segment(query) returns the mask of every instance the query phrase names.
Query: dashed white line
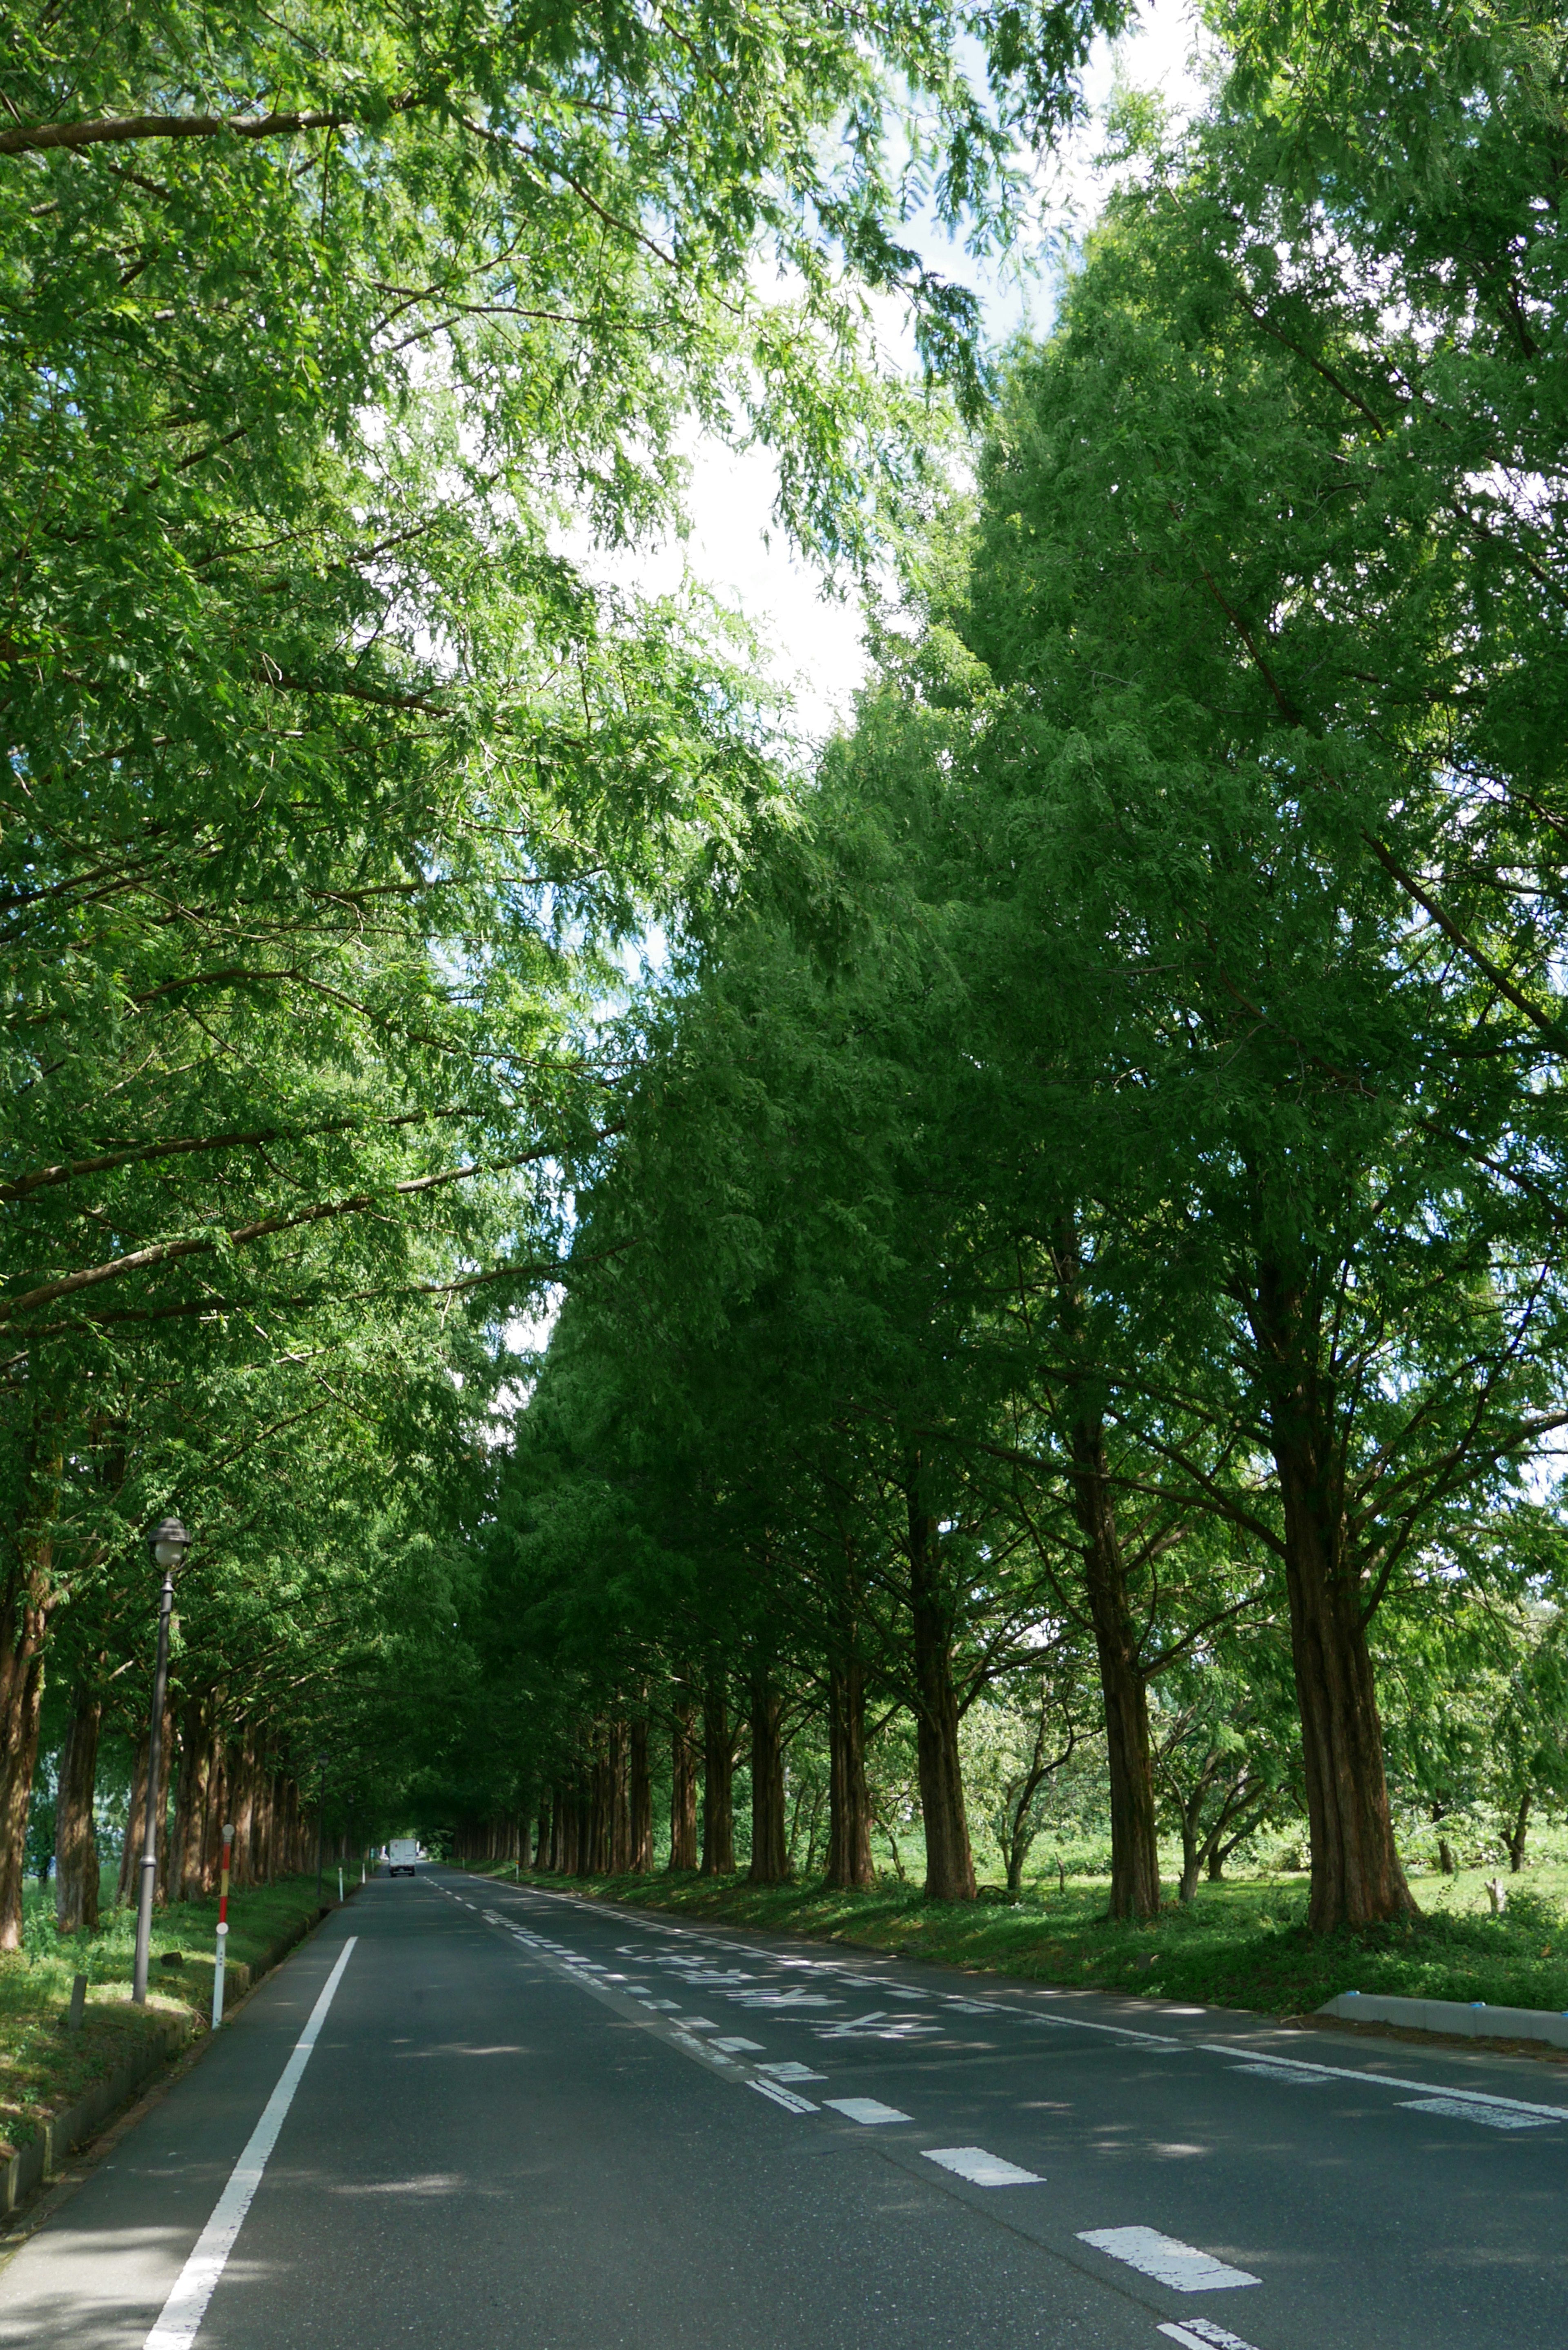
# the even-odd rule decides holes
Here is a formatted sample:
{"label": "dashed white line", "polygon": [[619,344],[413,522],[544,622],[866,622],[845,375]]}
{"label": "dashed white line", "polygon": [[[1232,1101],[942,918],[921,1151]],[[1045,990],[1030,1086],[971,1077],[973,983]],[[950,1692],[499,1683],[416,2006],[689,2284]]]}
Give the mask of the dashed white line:
{"label": "dashed white line", "polygon": [[924,2158],[977,2186],[992,2188],[1028,2183],[1044,2183],[1044,2178],[993,2155],[980,2147],[961,2147],[921,2150]]}
{"label": "dashed white line", "polygon": [[1419,2099],[1402,2099],[1397,2101],[1404,2108],[1420,2113],[1465,2121],[1496,2129],[1511,2130],[1533,2129],[1552,2126],[1546,2116],[1538,2112],[1515,2112],[1470,2104],[1445,2095],[1434,2095]]}
{"label": "dashed white line", "polygon": [[[1441,2096],[1455,2103],[1538,2116],[1548,2121],[1568,2122],[1568,2107],[1532,2103],[1490,2093],[1447,2086],[1369,2070],[1321,2064],[1303,2059],[1272,2057],[1261,2052],[1247,2056],[1247,2062],[1271,2071],[1286,2068],[1293,2074],[1349,2081],[1360,2086],[1416,2091],[1425,2099]],[[1231,2043],[1186,2043],[1204,2053],[1233,2057],[1242,2054]]]}
{"label": "dashed white line", "polygon": [[874,2098],[863,2097],[825,2100],[827,2107],[859,2124],[871,2126],[910,2121],[911,2116]]}
{"label": "dashed white line", "polygon": [[1146,2227],[1135,2226],[1078,2232],[1079,2240],[1179,2292],[1187,2293],[1232,2289],[1262,2283],[1258,2277],[1226,2263],[1209,2253]]}
{"label": "dashed white line", "polygon": [[1164,2323],[1158,2328],[1161,2334],[1186,2346],[1186,2350],[1252,2350],[1252,2346],[1225,2329],[1205,2319],[1196,2317],[1179,2323]]}
{"label": "dashed white line", "polygon": [[815,2104],[771,2079],[753,2078],[746,2085],[786,2110],[795,2114],[813,2113],[819,2110]]}

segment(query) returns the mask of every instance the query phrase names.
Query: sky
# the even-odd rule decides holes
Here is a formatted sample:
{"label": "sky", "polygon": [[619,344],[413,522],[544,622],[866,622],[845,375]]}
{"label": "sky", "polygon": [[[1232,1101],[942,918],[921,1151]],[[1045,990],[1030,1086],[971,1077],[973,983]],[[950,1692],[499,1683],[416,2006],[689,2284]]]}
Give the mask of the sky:
{"label": "sky", "polygon": [[[640,584],[654,589],[674,588],[684,567],[727,603],[740,607],[771,652],[776,674],[794,690],[797,724],[808,737],[821,740],[844,720],[866,670],[859,622],[854,605],[823,597],[820,575],[794,556],[770,519],[774,494],[774,466],[764,452],[738,454],[715,439],[698,442],[691,454],[691,537],[639,564]],[[1097,188],[1091,163],[1101,136],[1095,120],[1110,96],[1116,67],[1137,88],[1159,91],[1178,116],[1193,112],[1203,95],[1193,68],[1198,19],[1190,0],[1155,0],[1142,8],[1136,28],[1116,45],[1098,43],[1085,78],[1090,119],[1058,158],[1049,183],[1053,201],[1084,225],[1093,217]],[[999,340],[1024,323],[1043,324],[1048,316],[1048,287],[1026,290],[979,265],[939,233],[928,243],[927,259],[981,295],[988,332]]]}

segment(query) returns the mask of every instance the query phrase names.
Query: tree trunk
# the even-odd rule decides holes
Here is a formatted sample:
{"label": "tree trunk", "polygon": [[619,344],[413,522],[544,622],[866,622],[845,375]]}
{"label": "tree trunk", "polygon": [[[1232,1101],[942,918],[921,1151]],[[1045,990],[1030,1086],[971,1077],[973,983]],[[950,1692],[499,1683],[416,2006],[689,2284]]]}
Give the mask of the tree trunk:
{"label": "tree trunk", "polygon": [[735,1868],[733,1833],[733,1740],[728,1716],[725,1678],[722,1669],[715,1666],[708,1675],[704,1693],[704,1768],[701,1875],[732,1874]]}
{"label": "tree trunk", "polygon": [[1159,1907],[1158,1834],[1146,1684],[1127,1587],[1101,1426],[1094,1420],[1078,1420],[1071,1430],[1071,1500],[1084,1543],[1085,1584],[1096,1643],[1106,1730],[1112,1853],[1109,1917],[1115,1918],[1151,1919]]}
{"label": "tree trunk", "polygon": [[694,1731],[695,1710],[689,1699],[683,1699],[675,1708],[672,1718],[670,1823],[669,1868],[671,1873],[695,1870],[699,1864],[697,1820],[698,1794],[698,1762]]}
{"label": "tree trunk", "polygon": [[611,1808],[609,1866],[612,1874],[620,1875],[630,1872],[632,1845],[629,1778],[630,1728],[623,1719],[611,1724],[609,1738],[609,1763]]}
{"label": "tree trunk", "polygon": [[58,1773],[56,1828],[56,1927],[61,1934],[97,1931],[99,1920],[99,1870],[94,1821],[97,1757],[102,1702],[85,1684],[77,1687]]}
{"label": "tree trunk", "polygon": [[[535,1872],[546,1871],[551,1867],[555,1807],[553,1788],[545,1788],[541,1794],[537,1821],[537,1832],[532,1866]],[[522,1856],[524,1866],[528,1866],[528,1856],[525,1849]]]}
{"label": "tree trunk", "polygon": [[1395,1846],[1373,1667],[1366,1634],[1361,1578],[1348,1559],[1333,1428],[1315,1371],[1303,1352],[1303,1306],[1277,1273],[1265,1272],[1259,1284],[1254,1326],[1274,1391],[1270,1395],[1271,1437],[1281,1492],[1286,1578],[1311,1842],[1312,1873],[1307,1923],[1314,1933],[1361,1927],[1417,1913]]}
{"label": "tree trunk", "polygon": [[629,1851],[628,1868],[634,1873],[647,1873],[653,1866],[653,1830],[652,1793],[649,1752],[649,1726],[646,1714],[639,1714],[630,1726],[628,1773]]}
{"label": "tree trunk", "polygon": [[1522,1795],[1512,1821],[1506,1833],[1506,1840],[1511,1873],[1521,1873],[1523,1867],[1528,1825],[1532,1805],[1532,1791],[1526,1790]]}
{"label": "tree trunk", "polygon": [[194,1894],[200,1887],[204,1853],[210,1756],[203,1705],[200,1697],[189,1697],[182,1711],[180,1727],[180,1756],[176,1785],[175,1813],[165,1877],[165,1889],[170,1898],[179,1901]]}
{"label": "tree trunk", "polygon": [[139,1824],[143,1820],[149,1751],[149,1741],[144,1734],[139,1741],[134,1755],[126,1825],[122,1838],[116,1896],[117,1906],[130,1902],[133,1898],[138,1854]]}
{"label": "tree trunk", "polygon": [[254,1822],[255,1784],[255,1756],[254,1726],[247,1721],[242,1724],[231,1743],[232,1790],[230,1824],[234,1827],[231,1861],[231,1886],[242,1887],[250,1882],[251,1843]]}
{"label": "tree trunk", "polygon": [[960,1716],[951,1668],[951,1611],[940,1580],[938,1523],[921,1506],[914,1482],[908,1495],[912,1622],[918,1700],[916,1711],[918,1765],[927,1860],[926,1898],[947,1901],[973,1900],[977,1890],[961,1769],[959,1741]]}
{"label": "tree trunk", "polygon": [[855,1657],[829,1668],[829,1821],[826,1883],[840,1889],[868,1888],[876,1882],[871,1844],[871,1804],[866,1770],[866,1701],[864,1670]]}
{"label": "tree trunk", "polygon": [[54,1601],[52,1520],[62,1463],[54,1456],[41,1468],[30,1459],[23,1489],[23,1514],[16,1528],[13,1564],[0,1587],[0,1951],[21,1946],[28,1815],[36,1762],[44,1679],[44,1650]]}
{"label": "tree trunk", "polygon": [[748,1881],[767,1886],[785,1882],[789,1874],[784,1752],[779,1731],[784,1701],[764,1672],[753,1676],[751,1712],[752,1749],[752,1847]]}

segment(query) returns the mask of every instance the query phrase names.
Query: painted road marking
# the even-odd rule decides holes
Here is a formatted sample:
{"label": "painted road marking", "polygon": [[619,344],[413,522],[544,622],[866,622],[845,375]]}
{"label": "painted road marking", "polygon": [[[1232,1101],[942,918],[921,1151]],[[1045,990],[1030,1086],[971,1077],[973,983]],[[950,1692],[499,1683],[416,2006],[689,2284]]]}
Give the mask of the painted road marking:
{"label": "painted road marking", "polygon": [[865,2125],[877,2125],[909,2121],[911,2116],[874,2098],[851,2097],[844,2099],[824,2101],[829,2108],[857,2123]]}
{"label": "painted road marking", "polygon": [[1186,2293],[1230,2289],[1260,2284],[1260,2278],[1223,2262],[1209,2253],[1146,2227],[1137,2226],[1078,2232],[1078,2239],[1177,2291]]}
{"label": "painted road marking", "polygon": [[242,2227],[357,1940],[351,1936],[346,1942],[256,2125],[234,2165],[228,2180],[143,2345],[143,2350],[188,2350],[201,2326],[206,2309]]}
{"label": "painted road marking", "polygon": [[815,2104],[770,2079],[751,2078],[746,2085],[786,2110],[797,2114],[813,2113],[819,2110]]}
{"label": "painted road marking", "polygon": [[713,2020],[697,2016],[677,2014],[671,2018],[673,2022],[688,2031],[717,2032],[719,2027]]}
{"label": "painted road marking", "polygon": [[1161,2334],[1186,2346],[1186,2350],[1252,2350],[1252,2346],[1224,2329],[1205,2319],[1195,2317],[1179,2324],[1164,2323],[1158,2328]]}
{"label": "painted road marking", "polygon": [[1302,2065],[1294,2065],[1282,2061],[1251,2061],[1229,2067],[1234,2072],[1303,2085],[1322,2085],[1323,2076]]}
{"label": "painted road marking", "polygon": [[1397,2102],[1407,2109],[1427,2114],[1459,2119],[1497,2129],[1512,2130],[1532,2129],[1551,2126],[1546,2117],[1539,2113],[1513,2112],[1469,2104],[1445,2095],[1435,2095],[1421,2099],[1402,2099]]}
{"label": "painted road marking", "polygon": [[1045,2183],[1043,2178],[974,2146],[922,2150],[923,2157],[975,2185],[991,2188],[1027,2183]]}
{"label": "painted road marking", "polygon": [[[1360,2085],[1417,2091],[1424,2100],[1439,2095],[1455,2103],[1539,2116],[1549,2121],[1568,2122],[1568,2107],[1531,2103],[1490,2093],[1456,2088],[1368,2070],[1319,2064],[1298,2059],[1274,2059],[1261,2053],[1248,2059],[1270,2070],[1288,2067],[1292,2073],[1351,2081]],[[1206,2053],[1232,2056],[1240,2053],[1232,2046],[1220,2043],[1188,2043]]]}
{"label": "painted road marking", "polygon": [[755,2069],[781,2082],[817,2081],[827,2079],[828,2075],[796,2061],[763,2064]]}
{"label": "painted road marking", "polygon": [[760,2053],[763,2045],[745,2038],[735,2036],[724,2036],[715,2040],[711,2045],[731,2054]]}

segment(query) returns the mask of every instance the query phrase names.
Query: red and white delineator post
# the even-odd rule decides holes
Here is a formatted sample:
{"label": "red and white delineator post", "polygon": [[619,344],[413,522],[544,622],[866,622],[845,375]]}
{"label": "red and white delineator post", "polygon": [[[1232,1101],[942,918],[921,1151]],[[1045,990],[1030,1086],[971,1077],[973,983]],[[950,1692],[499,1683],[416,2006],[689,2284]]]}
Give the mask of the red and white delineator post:
{"label": "red and white delineator post", "polygon": [[221,2025],[223,2009],[227,1929],[227,1912],[232,1846],[234,1835],[234,1825],[223,1825],[220,1883],[219,1916],[216,1930],[216,1947],[212,2024],[214,2031]]}

